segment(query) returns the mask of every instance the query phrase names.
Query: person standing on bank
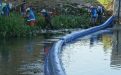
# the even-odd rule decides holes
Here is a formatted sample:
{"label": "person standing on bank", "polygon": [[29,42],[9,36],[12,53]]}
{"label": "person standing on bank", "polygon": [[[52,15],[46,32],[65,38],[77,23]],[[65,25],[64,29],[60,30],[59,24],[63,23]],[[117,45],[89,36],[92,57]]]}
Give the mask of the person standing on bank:
{"label": "person standing on bank", "polygon": [[0,0],[0,17],[2,13],[2,1]]}
{"label": "person standing on bank", "polygon": [[55,14],[53,12],[47,11],[44,9],[40,12],[42,12],[45,18],[44,27],[43,29],[46,33],[46,29],[45,29],[48,24],[50,24],[52,30],[54,30],[53,23],[53,21],[51,16],[52,14],[54,18],[55,16]]}
{"label": "person standing on bank", "polygon": [[102,21],[103,13],[104,11],[102,7],[100,6],[98,6],[97,9],[98,19],[98,23],[100,23],[101,25]]}
{"label": "person standing on bank", "polygon": [[91,21],[91,26],[96,25],[97,12],[97,11],[92,5],[91,8],[91,18],[90,23]]}
{"label": "person standing on bank", "polygon": [[7,5],[6,2],[8,0],[1,0],[0,5],[0,15],[3,14],[2,9]]}
{"label": "person standing on bank", "polygon": [[9,3],[3,7],[2,12],[3,15],[10,17],[10,4]]}
{"label": "person standing on bank", "polygon": [[33,11],[29,8],[26,9],[27,16],[24,18],[27,18],[27,22],[28,22],[30,26],[34,26],[35,22],[35,17]]}
{"label": "person standing on bank", "polygon": [[25,17],[26,13],[26,11],[25,11],[27,7],[26,2],[27,1],[23,1],[23,4],[21,4],[20,9],[21,17]]}

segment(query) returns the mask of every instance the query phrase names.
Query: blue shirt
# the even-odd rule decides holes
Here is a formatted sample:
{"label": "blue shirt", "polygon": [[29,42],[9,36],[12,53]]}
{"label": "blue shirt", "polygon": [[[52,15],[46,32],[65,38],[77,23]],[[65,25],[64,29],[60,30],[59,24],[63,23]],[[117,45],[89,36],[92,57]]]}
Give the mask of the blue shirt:
{"label": "blue shirt", "polygon": [[95,8],[92,8],[91,15],[93,15],[92,18],[96,18],[97,16],[97,12]]}
{"label": "blue shirt", "polygon": [[5,5],[2,10],[2,13],[6,15],[8,15],[10,11],[10,8],[6,5]]}
{"label": "blue shirt", "polygon": [[27,21],[35,21],[35,17],[33,12],[31,11],[27,14],[32,16],[30,17],[29,18],[28,16]]}

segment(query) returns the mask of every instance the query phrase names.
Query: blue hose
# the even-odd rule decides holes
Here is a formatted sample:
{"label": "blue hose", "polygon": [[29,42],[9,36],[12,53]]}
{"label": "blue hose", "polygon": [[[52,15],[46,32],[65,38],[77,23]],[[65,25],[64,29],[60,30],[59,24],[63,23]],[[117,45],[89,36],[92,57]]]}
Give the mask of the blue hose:
{"label": "blue hose", "polygon": [[106,22],[99,26],[97,26],[87,29],[83,31],[75,32],[66,36],[62,37],[60,40],[55,43],[54,44],[47,54],[45,58],[44,67],[44,74],[47,75],[66,75],[66,73],[63,67],[63,65],[61,59],[61,50],[63,49],[61,49],[64,43],[69,42],[73,40],[82,36],[87,35],[94,32],[101,30],[108,27],[114,19],[114,15],[112,15]]}

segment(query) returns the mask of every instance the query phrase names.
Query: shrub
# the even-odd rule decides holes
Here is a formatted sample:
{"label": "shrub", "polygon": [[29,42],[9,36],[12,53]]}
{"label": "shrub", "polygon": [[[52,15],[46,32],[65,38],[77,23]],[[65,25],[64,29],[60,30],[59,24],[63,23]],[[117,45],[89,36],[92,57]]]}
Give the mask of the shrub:
{"label": "shrub", "polygon": [[[36,21],[34,26],[32,27],[31,27],[26,23],[26,19],[22,18],[20,18],[20,14],[15,11],[14,10],[11,14],[11,17],[7,17],[3,15],[0,17],[0,37],[4,37],[8,36],[6,37],[17,36],[24,36],[30,34],[30,32],[32,32],[34,30],[39,30],[40,32],[41,28],[43,28],[44,24],[44,17],[42,16],[37,15],[37,14],[35,15]],[[80,16],[64,15],[56,15],[55,19],[54,17],[53,20],[54,27],[55,29],[66,28],[76,28],[80,27],[80,24],[86,25],[89,21],[89,17],[86,17],[85,14]],[[47,27],[50,28],[49,24]]]}
{"label": "shrub", "polygon": [[8,36],[6,37],[17,36],[24,36],[28,34],[30,34],[28,33],[35,29],[38,29],[38,27],[34,26],[33,28],[26,24],[28,23],[25,23],[25,19],[24,18],[20,18],[20,15],[17,13],[13,11],[11,14],[11,17],[7,17],[3,15],[0,17],[0,37],[4,37]]}

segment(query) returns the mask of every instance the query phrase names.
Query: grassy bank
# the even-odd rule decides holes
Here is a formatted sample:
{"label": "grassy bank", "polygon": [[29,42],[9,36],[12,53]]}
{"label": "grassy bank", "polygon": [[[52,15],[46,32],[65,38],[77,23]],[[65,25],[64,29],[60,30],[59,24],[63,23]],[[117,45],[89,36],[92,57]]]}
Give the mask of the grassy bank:
{"label": "grassy bank", "polygon": [[37,30],[41,28],[40,27],[34,26],[35,27],[30,27],[25,21],[22,17],[21,19],[20,16],[18,13],[14,12],[12,12],[11,15],[11,17],[7,17],[2,15],[0,18],[0,37],[4,37],[8,36],[6,37],[17,36],[24,36],[30,34],[31,31],[37,29]]}
{"label": "grassy bank", "polygon": [[[55,19],[54,17],[53,20],[54,29],[68,28],[78,28],[81,26],[79,25],[84,25],[83,29],[84,28],[87,28],[88,22],[89,24],[90,17],[85,14],[81,15],[82,16],[74,15],[76,16],[68,15],[60,14],[62,15],[56,15]],[[44,19],[43,15],[39,16],[41,15],[36,15],[36,24],[34,25],[39,26],[42,28],[44,27]],[[50,25],[49,25],[45,28],[50,29]]]}
{"label": "grassy bank", "polygon": [[[23,36],[30,35],[30,31],[31,33],[34,29],[35,30],[41,31],[41,27],[42,29],[44,25],[44,18],[42,14],[41,16],[39,15],[34,16],[36,17],[36,22],[34,26],[35,27],[30,27],[24,18],[20,18],[20,13],[18,13],[14,11],[12,12],[11,13],[11,17],[1,16],[0,19],[0,25],[1,23],[0,28],[0,37],[4,37],[19,36]],[[53,20],[54,27],[55,29],[66,28],[76,28],[80,27],[80,24],[86,25],[82,28],[87,28],[86,24],[87,25],[89,21],[89,17],[86,17],[86,15],[79,16],[63,15],[56,15],[55,19],[54,17]],[[48,25],[47,28],[48,30],[50,27],[50,25]]]}

